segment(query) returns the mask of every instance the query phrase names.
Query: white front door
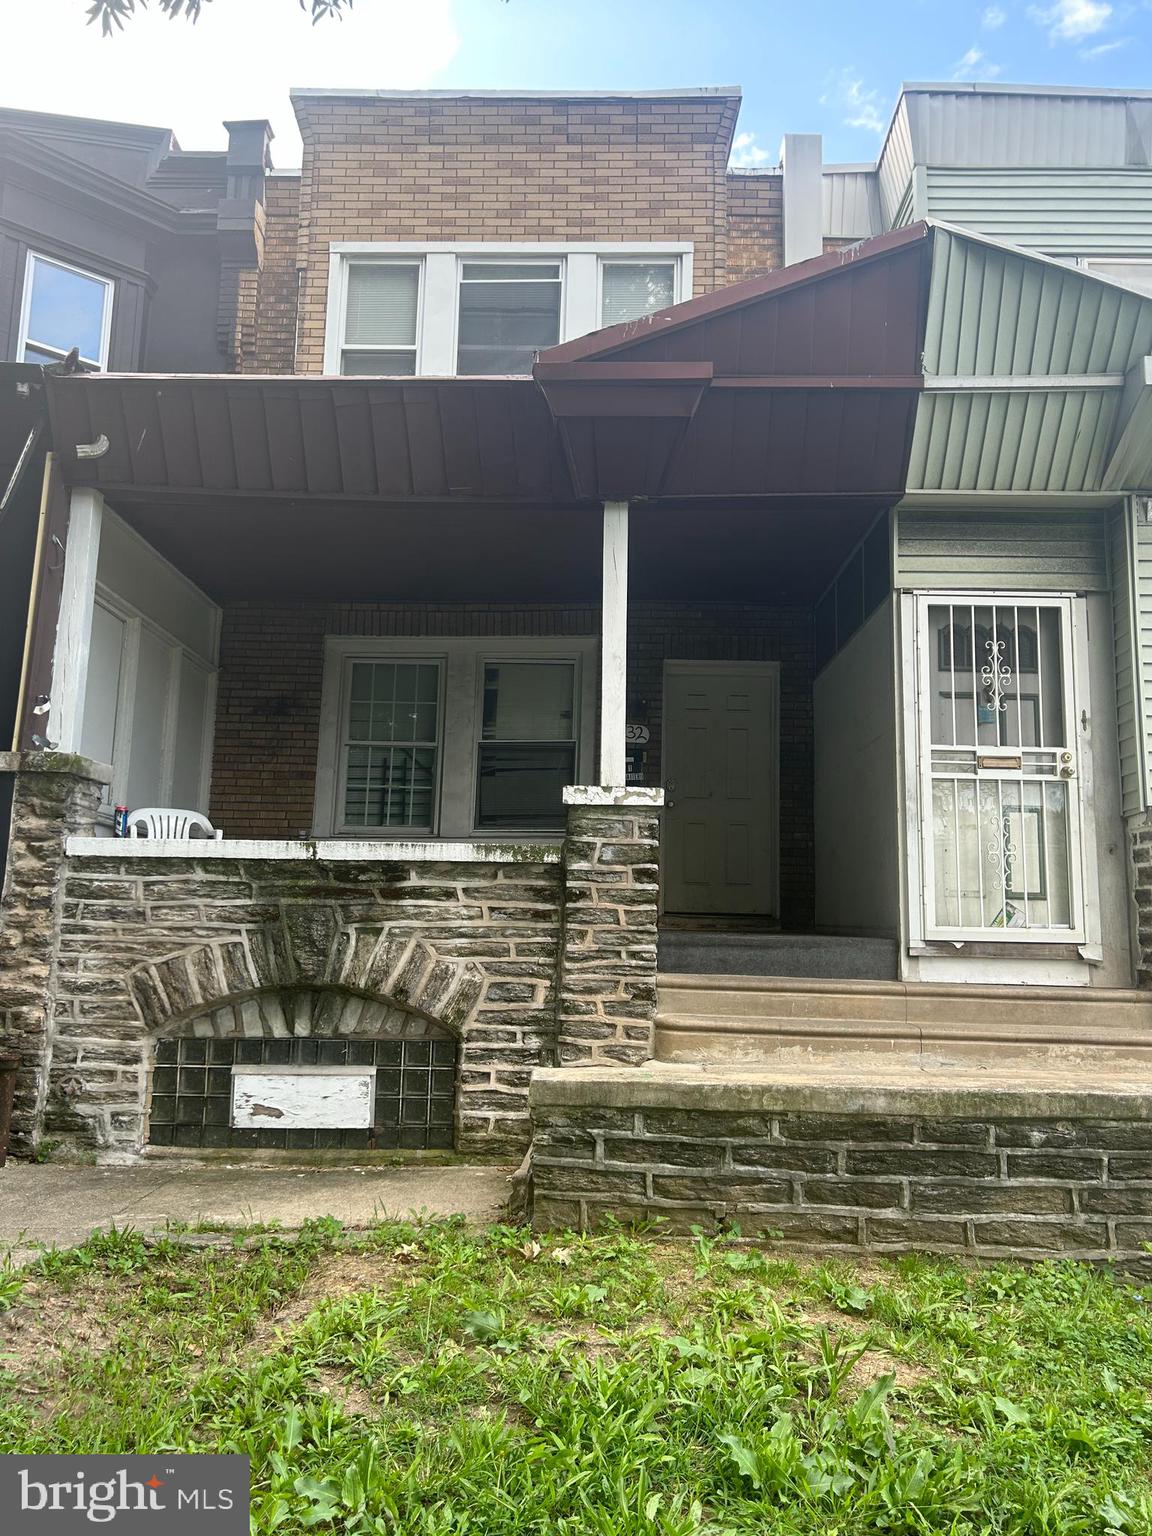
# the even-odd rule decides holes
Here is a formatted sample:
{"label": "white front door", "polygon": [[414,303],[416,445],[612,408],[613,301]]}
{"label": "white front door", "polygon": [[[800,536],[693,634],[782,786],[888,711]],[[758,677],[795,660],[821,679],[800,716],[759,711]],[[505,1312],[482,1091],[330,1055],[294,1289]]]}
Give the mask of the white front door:
{"label": "white front door", "polygon": [[1082,784],[1074,632],[1076,598],[948,595],[917,599],[918,702],[924,937],[931,940],[1003,939],[1075,943],[1085,942]]}

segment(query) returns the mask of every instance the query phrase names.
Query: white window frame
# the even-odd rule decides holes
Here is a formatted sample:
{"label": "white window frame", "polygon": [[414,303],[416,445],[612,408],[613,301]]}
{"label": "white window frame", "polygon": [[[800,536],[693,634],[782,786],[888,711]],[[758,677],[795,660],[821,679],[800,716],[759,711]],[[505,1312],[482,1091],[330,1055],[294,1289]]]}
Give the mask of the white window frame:
{"label": "white window frame", "polygon": [[[428,838],[435,834],[441,790],[446,716],[445,702],[447,669],[446,657],[433,651],[399,655],[391,652],[374,655],[353,654],[344,658],[339,674],[339,705],[336,720],[337,733],[335,771],[335,791],[331,811],[332,835],[363,840],[385,835],[406,840]],[[347,730],[351,699],[350,694],[352,667],[353,662],[377,663],[386,661],[437,666],[438,671],[436,709],[435,769],[433,778],[431,827],[421,828],[408,824],[385,828],[345,824],[341,819],[346,749],[352,745]]]}
{"label": "white window frame", "polygon": [[101,370],[106,369],[109,355],[115,284],[113,280],[42,252],[29,249],[26,256],[17,345],[17,360],[22,362],[25,347],[30,344],[40,350],[52,353],[62,359],[67,355],[65,351],[28,335],[31,308],[34,268],[36,262],[43,262],[101,284],[105,291],[101,324],[100,357],[95,359],[81,358],[84,364]]}
{"label": "white window frame", "polygon": [[[576,736],[575,783],[589,781],[595,751],[597,638],[593,636],[489,637],[389,637],[327,636],[325,646],[313,835],[368,841],[430,841],[460,838],[475,841],[560,841],[564,832],[514,828],[482,829],[477,826],[478,750],[482,724],[482,667],[486,662],[571,661],[575,666]],[[441,710],[434,824],[429,832],[406,828],[341,827],[340,823],[341,769],[346,681],[352,661],[389,661],[438,661],[441,666]]]}
{"label": "white window frame", "polygon": [[[328,365],[326,345],[325,372],[341,375],[344,352],[414,351],[416,374],[420,371],[421,344],[425,291],[425,264],[422,257],[399,257],[389,253],[362,263],[376,266],[393,265],[417,268],[417,306],[414,347],[406,347],[364,343],[348,344],[344,338],[346,321],[347,287],[349,263],[341,263],[334,276],[337,287],[336,322],[337,341],[334,367]],[[383,375],[401,379],[414,376],[412,374]],[[330,293],[329,316],[333,313]]]}
{"label": "white window frame", "polygon": [[[463,271],[464,265],[498,265],[507,263],[507,258],[486,255],[474,257],[457,255],[452,322],[453,326],[453,374],[458,375],[459,329],[462,285],[464,281]],[[567,263],[563,256],[552,255],[535,255],[519,258],[516,264],[523,265],[556,266],[558,270],[557,280],[559,285],[558,342],[566,338],[566,311],[569,286]],[[485,375],[469,374],[464,377],[484,377]]]}
{"label": "white window frame", "polygon": [[456,377],[460,272],[464,261],[559,261],[561,269],[561,342],[571,340],[601,329],[602,267],[604,262],[669,260],[675,262],[675,303],[692,295],[694,243],[682,241],[511,242],[332,242],[329,246],[329,272],[325,330],[324,373],[341,374],[348,265],[356,261],[419,261],[421,265],[416,376]]}

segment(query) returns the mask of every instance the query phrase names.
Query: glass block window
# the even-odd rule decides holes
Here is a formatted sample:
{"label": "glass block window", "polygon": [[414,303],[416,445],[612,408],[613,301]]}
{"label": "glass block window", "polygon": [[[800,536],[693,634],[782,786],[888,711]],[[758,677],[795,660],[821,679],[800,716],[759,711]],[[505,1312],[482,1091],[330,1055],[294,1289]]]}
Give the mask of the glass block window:
{"label": "glass block window", "polygon": [[521,830],[550,830],[564,826],[562,788],[574,781],[576,754],[576,666],[574,662],[515,662],[493,661],[483,664],[482,738],[479,743],[477,826]]}
{"label": "glass block window", "polygon": [[429,832],[433,824],[439,740],[440,694],[440,669],[437,662],[388,661],[350,661],[348,671],[342,782],[342,822],[345,829],[410,828]]}
{"label": "glass block window", "polygon": [[603,262],[601,269],[601,325],[605,327],[628,321],[675,304],[675,284],[676,268],[673,262],[630,262]]}
{"label": "glass block window", "polygon": [[418,263],[353,262],[347,268],[341,372],[345,374],[388,376],[415,374],[416,370],[421,268]]}
{"label": "glass block window", "polygon": [[535,353],[559,342],[561,314],[561,267],[559,261],[506,263],[462,262],[459,290],[459,330],[457,372],[462,375],[530,375]]}
{"label": "glass block window", "polygon": [[27,261],[18,356],[27,363],[49,364],[63,359],[74,346],[79,349],[80,361],[90,368],[104,368],[107,362],[113,292],[112,281],[31,252]]}
{"label": "glass block window", "polygon": [[[452,1149],[457,1052],[456,1041],[301,1037],[242,1039],[164,1039],[157,1042],[152,1083],[149,1142],[157,1146],[299,1150]],[[232,1069],[235,1064],[262,1066],[274,1071],[277,1066],[355,1066],[375,1068],[374,1123],[370,1129],[242,1129],[231,1126]]]}

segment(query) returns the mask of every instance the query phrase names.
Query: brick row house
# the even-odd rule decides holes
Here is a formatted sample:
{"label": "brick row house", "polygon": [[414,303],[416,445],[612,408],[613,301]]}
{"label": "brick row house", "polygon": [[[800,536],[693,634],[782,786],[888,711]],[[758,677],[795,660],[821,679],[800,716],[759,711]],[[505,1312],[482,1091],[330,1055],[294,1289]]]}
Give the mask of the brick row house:
{"label": "brick row house", "polygon": [[[1146,619],[1152,315],[1140,233],[1150,185],[1141,95],[906,89],[876,166],[824,167],[815,135],[787,136],[777,169],[730,170],[738,91],[596,94],[293,93],[305,151],[299,174],[271,169],[266,125],[236,122],[219,157],[188,155],[152,131],[8,114],[23,165],[0,207],[12,325],[4,388],[5,518],[29,596],[5,640],[13,749],[3,760],[8,830],[0,1023],[21,1058],[15,1142],[101,1155],[368,1155],[391,1148],[518,1156],[532,1144],[537,1220],[589,1224],[610,1210],[687,1225],[739,1218],[831,1242],[1130,1254],[1152,1216],[1152,1184],[1140,1181],[1149,1043]],[[166,235],[144,239],[137,350],[111,352],[125,279],[66,243],[30,200],[36,175],[83,181],[111,143],[146,146],[131,196]],[[1009,111],[1047,151],[1063,113],[1085,123],[1086,174],[1001,161],[1022,137],[985,131]],[[205,812],[219,838],[113,838],[115,806]],[[157,252],[194,226],[202,310],[173,320]],[[827,1076],[837,1059],[868,1079],[881,1052],[905,1073],[867,1092]],[[1060,1113],[1080,1163],[1030,1164]],[[1024,1077],[1090,1068],[1106,1103]],[[1115,183],[1108,210],[1091,196],[1101,174]],[[208,313],[218,359],[200,356]]]}

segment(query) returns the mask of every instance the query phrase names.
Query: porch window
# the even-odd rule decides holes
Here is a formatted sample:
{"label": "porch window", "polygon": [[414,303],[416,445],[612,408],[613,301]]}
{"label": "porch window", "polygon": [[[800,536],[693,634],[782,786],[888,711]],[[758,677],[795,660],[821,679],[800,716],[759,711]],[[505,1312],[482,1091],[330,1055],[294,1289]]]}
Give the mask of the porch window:
{"label": "porch window", "polygon": [[81,363],[96,370],[107,366],[113,295],[113,281],[35,253],[29,253],[27,260],[18,349],[19,360],[29,363],[50,364],[63,359],[74,346],[79,349]]}
{"label": "porch window", "polygon": [[343,777],[343,824],[349,828],[408,828],[430,832],[433,823],[439,732],[440,667],[436,662],[356,661],[350,667]]}
{"label": "porch window", "polygon": [[478,750],[477,795],[477,826],[484,829],[554,830],[563,826],[562,789],[575,780],[575,668],[573,663],[491,661],[483,666],[482,730]]}
{"label": "porch window", "polygon": [[560,339],[561,295],[561,264],[556,262],[462,262],[459,292],[459,334],[457,372],[462,375],[529,375],[536,351],[555,345]]}
{"label": "porch window", "polygon": [[352,375],[414,375],[417,370],[417,341],[420,294],[420,267],[418,263],[355,262],[348,265],[341,372]]}
{"label": "porch window", "polygon": [[674,262],[612,262],[604,261],[601,270],[601,326],[607,327],[634,319],[670,306],[676,302],[676,267]]}

